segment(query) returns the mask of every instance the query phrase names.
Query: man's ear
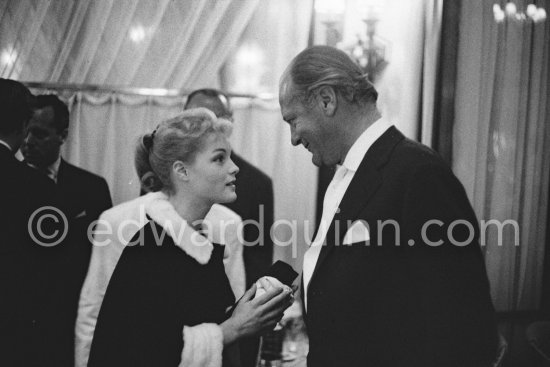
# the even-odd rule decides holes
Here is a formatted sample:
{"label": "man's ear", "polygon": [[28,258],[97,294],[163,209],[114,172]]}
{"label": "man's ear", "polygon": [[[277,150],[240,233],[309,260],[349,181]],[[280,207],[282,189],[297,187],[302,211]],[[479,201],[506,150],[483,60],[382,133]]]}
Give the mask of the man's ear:
{"label": "man's ear", "polygon": [[329,86],[321,86],[318,91],[317,98],[319,106],[324,113],[328,116],[333,116],[335,113],[337,105],[337,97],[335,92],[333,88]]}
{"label": "man's ear", "polygon": [[178,160],[174,162],[172,166],[172,170],[177,179],[183,180],[184,181],[188,181],[189,179],[189,170],[188,170],[186,165],[181,161]]}

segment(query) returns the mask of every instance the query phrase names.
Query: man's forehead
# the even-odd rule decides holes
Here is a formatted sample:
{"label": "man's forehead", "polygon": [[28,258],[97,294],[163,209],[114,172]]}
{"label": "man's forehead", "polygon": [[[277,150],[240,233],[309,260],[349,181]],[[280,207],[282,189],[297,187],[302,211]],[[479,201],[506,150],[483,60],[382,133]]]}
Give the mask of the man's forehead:
{"label": "man's forehead", "polygon": [[46,106],[44,107],[35,109],[33,112],[33,115],[30,121],[31,123],[40,125],[44,126],[48,126],[53,125],[55,114],[53,108],[50,106]]}
{"label": "man's forehead", "polygon": [[299,97],[296,92],[295,88],[291,82],[280,85],[279,101],[283,118],[286,118],[288,114],[293,114],[297,109],[301,109],[303,106],[303,101]]}
{"label": "man's forehead", "polygon": [[286,79],[288,80],[283,80],[280,85],[279,94],[279,99],[281,106],[290,104],[294,98],[295,93],[294,89],[293,84],[290,80]]}
{"label": "man's forehead", "polygon": [[187,109],[193,108],[202,107],[206,108],[212,111],[217,116],[224,116],[227,112],[225,107],[221,100],[217,97],[213,97],[202,94],[198,94],[194,96],[189,101],[187,105]]}

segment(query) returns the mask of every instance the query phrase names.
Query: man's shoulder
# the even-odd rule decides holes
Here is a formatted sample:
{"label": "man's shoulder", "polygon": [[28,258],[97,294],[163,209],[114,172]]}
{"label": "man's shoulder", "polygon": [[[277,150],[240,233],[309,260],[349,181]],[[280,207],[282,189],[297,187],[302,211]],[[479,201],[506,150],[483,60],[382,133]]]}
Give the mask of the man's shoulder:
{"label": "man's shoulder", "polygon": [[51,205],[56,206],[57,202],[56,189],[54,182],[36,170],[13,158],[13,160],[6,160],[2,162],[2,168],[5,174],[6,178],[0,181],[0,191],[2,194],[3,206],[5,209],[14,210],[27,209],[35,207]]}
{"label": "man's shoulder", "polygon": [[447,186],[454,185],[459,182],[448,163],[435,151],[429,147],[413,140],[405,138],[398,143],[394,148],[385,164],[382,168],[382,175],[386,182],[393,184],[387,187],[395,188],[395,185],[403,185],[407,188],[415,187],[420,189],[423,185],[425,189],[444,183]]}
{"label": "man's shoulder", "polygon": [[130,220],[134,218],[139,217],[141,207],[144,212],[146,203],[150,200],[151,196],[154,193],[150,193],[122,203],[121,203],[105,211],[101,214],[100,219],[107,221],[111,223],[117,222],[121,220],[129,219]]}
{"label": "man's shoulder", "polygon": [[424,169],[443,170],[447,171],[451,169],[449,166],[439,154],[431,148],[425,145],[411,139],[405,138],[396,145],[388,164],[396,165],[408,171],[416,171]]}
{"label": "man's shoulder", "polygon": [[69,163],[62,159],[62,168],[59,169],[65,170],[70,177],[74,179],[78,179],[84,182],[89,185],[100,185],[107,184],[105,179],[101,176],[89,171]]}
{"label": "man's shoulder", "polygon": [[10,174],[11,178],[15,179],[24,187],[32,187],[41,188],[50,191],[54,191],[55,187],[54,182],[43,174],[37,170],[31,167],[24,163],[14,159],[14,161],[9,164],[8,170]]}

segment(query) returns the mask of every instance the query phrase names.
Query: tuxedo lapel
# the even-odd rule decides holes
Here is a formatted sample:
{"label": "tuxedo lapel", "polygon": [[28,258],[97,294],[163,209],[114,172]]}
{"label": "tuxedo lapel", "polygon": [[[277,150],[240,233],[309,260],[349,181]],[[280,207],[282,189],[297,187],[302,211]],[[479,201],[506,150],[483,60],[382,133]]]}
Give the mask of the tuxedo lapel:
{"label": "tuxedo lapel", "polygon": [[61,158],[59,168],[57,174],[57,183],[61,188],[67,180],[67,175],[71,173],[67,171],[70,170],[70,169],[65,161]]}
{"label": "tuxedo lapel", "polygon": [[57,180],[56,185],[60,194],[60,202],[62,203],[63,209],[66,215],[73,219],[84,209],[75,198],[75,191],[77,183],[74,181],[75,173],[67,162],[62,159],[61,160],[57,176]]}
{"label": "tuxedo lapel", "polygon": [[302,315],[307,315],[307,311],[305,305],[305,290],[304,286],[303,271],[300,276],[300,295]]}
{"label": "tuxedo lapel", "polygon": [[2,144],[0,144],[0,159],[2,163],[10,161],[14,161],[16,160],[13,152],[7,147]]}
{"label": "tuxedo lapel", "polygon": [[377,140],[367,152],[360,165],[343,197],[329,229],[322,249],[321,250],[309,284],[313,282],[318,271],[327,257],[335,246],[342,245],[342,241],[349,225],[356,220],[359,213],[368,203],[382,183],[382,176],[381,169],[388,160],[396,144],[405,137],[393,126],[392,126]]}

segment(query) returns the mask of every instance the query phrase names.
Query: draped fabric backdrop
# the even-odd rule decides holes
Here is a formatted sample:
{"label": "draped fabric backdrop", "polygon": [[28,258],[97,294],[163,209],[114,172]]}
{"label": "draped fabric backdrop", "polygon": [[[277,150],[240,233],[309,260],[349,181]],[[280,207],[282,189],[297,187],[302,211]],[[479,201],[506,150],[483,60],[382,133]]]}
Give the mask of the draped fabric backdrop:
{"label": "draped fabric backdrop", "polygon": [[410,138],[431,146],[432,139],[435,81],[437,70],[438,54],[441,31],[442,0],[418,0],[406,1],[393,0],[384,2],[386,9],[386,19],[379,24],[379,35],[389,42],[389,64],[376,83],[379,93],[379,105],[384,116],[394,124]]}
{"label": "draped fabric backdrop", "polygon": [[[84,83],[133,87],[192,89],[206,87],[242,88],[244,92],[276,94],[278,77],[290,59],[306,46],[313,1],[273,0],[101,0],[5,0],[0,2],[0,77],[27,81],[63,83]],[[460,25],[453,152],[453,168],[463,183],[480,219],[515,220],[520,224],[520,246],[514,246],[514,233],[508,225],[500,247],[494,230],[487,232],[486,260],[495,304],[499,310],[535,309],[539,305],[548,201],[550,146],[548,76],[550,37],[550,21],[535,25],[510,22],[496,25],[492,13],[492,2],[464,0],[460,16]],[[133,147],[136,136],[152,129],[162,119],[180,112],[183,99],[173,97],[143,97],[112,93],[97,93],[84,89],[77,93],[62,95],[70,102],[72,127],[63,154],[69,161],[107,177],[116,204],[138,195],[138,186],[133,167]],[[303,148],[291,146],[287,126],[281,119],[277,101],[244,100],[235,102],[234,148],[272,177],[274,182],[276,219],[283,220],[275,230],[276,239],[290,245],[275,247],[275,257],[290,261],[300,270],[302,254],[311,235],[317,175],[309,155]],[[381,105],[386,116],[409,136],[430,144],[434,77],[441,16],[441,0],[381,1],[389,13],[379,23],[378,34],[389,42],[388,66],[378,81]],[[550,0],[536,0],[549,11]],[[345,37],[355,37],[355,31],[344,30]],[[524,10],[527,0],[515,1]],[[352,7],[345,16],[353,15]]]}
{"label": "draped fabric backdrop", "polygon": [[[275,217],[276,225],[273,232],[275,242],[274,257],[292,263],[297,270],[301,272],[303,255],[313,234],[318,169],[312,164],[310,153],[302,147],[293,147],[290,142],[290,133],[288,125],[282,120],[277,96],[280,76],[293,57],[306,47],[311,16],[312,0],[302,0],[298,2],[293,0],[263,1],[257,9],[242,35],[237,48],[230,54],[224,73],[224,89],[255,93],[272,94],[276,98],[265,101],[240,99],[232,101],[235,112],[235,125],[233,139],[235,150],[270,176],[273,180],[275,201]],[[248,59],[254,59],[258,62],[253,63]]]}
{"label": "draped fabric backdrop", "polygon": [[[303,1],[296,7],[293,0],[260,1],[256,0],[182,0],[173,1],[119,0],[89,1],[7,0],[0,3],[0,77],[25,81],[63,83],[80,83],[132,87],[192,89],[203,87],[220,87],[219,75],[223,65],[247,38],[253,37],[254,27],[247,28],[253,19],[261,18],[264,41],[260,45],[266,56],[268,80],[278,81],[279,74],[294,55],[307,46],[311,1]],[[139,185],[133,166],[133,151],[137,136],[152,130],[161,119],[173,116],[181,110],[184,100],[180,97],[152,97],[93,92],[85,89],[76,93],[60,93],[70,106],[71,122],[70,132],[62,153],[68,161],[105,177],[109,183],[115,204],[137,197]],[[273,178],[275,197],[275,219],[290,221],[290,225],[280,224],[273,233],[282,245],[275,248],[275,256],[301,268],[298,251],[305,249],[304,232],[309,232],[309,223],[313,219],[315,187],[317,172],[308,154],[291,146],[288,128],[281,118],[277,100],[266,103],[248,100],[235,102],[235,130],[232,138],[234,149]],[[274,81],[266,92],[277,93]],[[278,9],[272,16],[266,13],[268,9]],[[34,93],[47,93],[46,89],[35,89]],[[294,220],[297,233],[290,230]],[[277,52],[276,64],[271,56]]]}
{"label": "draped fabric backdrop", "polygon": [[217,72],[226,59],[227,55],[236,45],[244,29],[259,4],[259,0],[180,0],[176,1],[166,0],[151,1],[145,0],[108,0],[96,1],[74,0],[55,1],[49,0],[7,0],[0,2],[0,50],[13,58],[13,62],[0,65],[0,75],[5,78],[29,81],[42,81],[60,83],[89,83],[93,84],[157,88],[181,88],[190,89],[218,85]]}
{"label": "draped fabric backdrop", "polygon": [[[496,308],[501,311],[532,310],[540,307],[549,186],[550,130],[548,123],[550,118],[549,75],[550,21],[537,24],[511,21],[498,24],[493,19],[492,2],[464,0],[460,17],[456,111],[453,142],[454,170],[464,184],[480,220],[517,221],[519,225],[519,242],[516,247],[513,227],[507,224],[500,242],[494,227],[487,232],[486,262]],[[534,1],[548,11],[550,7],[550,0]],[[515,1],[520,11],[531,1]],[[502,8],[506,2],[500,1]]]}
{"label": "draped fabric backdrop", "polygon": [[[290,143],[290,133],[285,123],[280,121],[280,111],[271,103],[243,100],[234,102],[235,122],[232,143],[235,150],[259,167],[272,178],[274,186],[276,222],[272,233],[276,242],[275,257],[292,263],[301,269],[301,259],[312,234],[313,198],[315,193],[316,171],[310,161],[310,155],[305,149],[292,147]],[[105,177],[109,184],[116,204],[137,197],[140,187],[133,165],[133,152],[138,136],[153,129],[161,119],[178,114],[183,104],[181,98],[128,96],[111,94],[96,96],[90,93],[78,92],[71,99],[71,126],[69,136],[62,155],[82,167]]]}

